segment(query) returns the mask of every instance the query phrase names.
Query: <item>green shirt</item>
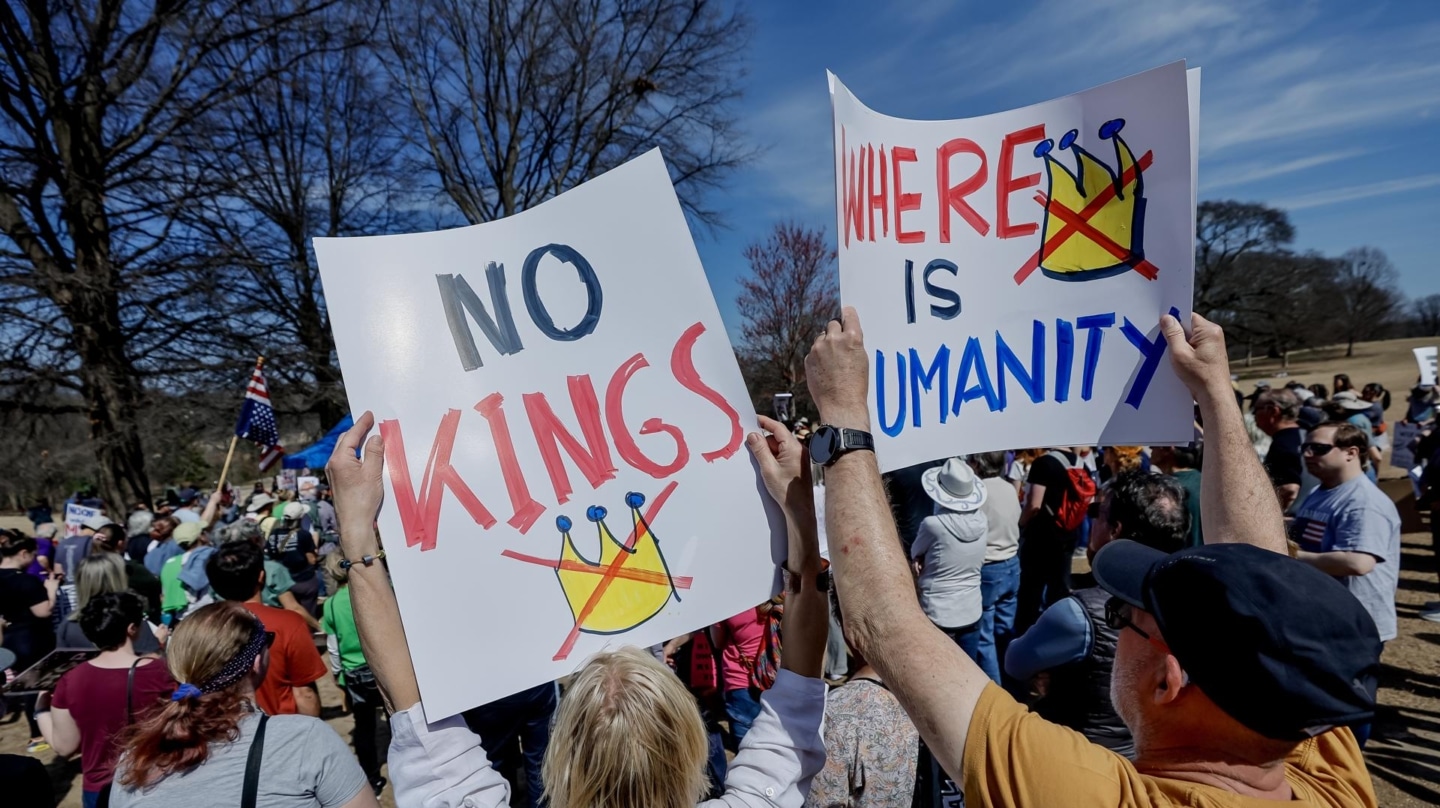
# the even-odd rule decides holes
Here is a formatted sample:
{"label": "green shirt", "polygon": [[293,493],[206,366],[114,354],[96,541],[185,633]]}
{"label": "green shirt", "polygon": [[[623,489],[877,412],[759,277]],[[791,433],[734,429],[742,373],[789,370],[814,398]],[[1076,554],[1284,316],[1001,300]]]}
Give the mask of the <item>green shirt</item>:
{"label": "green shirt", "polygon": [[[362,651],[357,629],[355,624],[348,586],[342,586],[339,591],[324,601],[321,625],[325,633],[336,638],[340,656],[341,668],[346,671],[355,669],[367,663]],[[342,673],[341,680],[342,685],[344,681]]]}
{"label": "green shirt", "polygon": [[1200,547],[1203,543],[1201,517],[1201,481],[1202,475],[1200,470],[1186,469],[1174,471],[1173,476],[1187,492],[1186,507],[1190,517],[1190,526],[1189,547]]}
{"label": "green shirt", "polygon": [[182,611],[189,606],[189,601],[179,577],[183,562],[184,554],[171,557],[163,565],[160,575],[161,597],[161,604],[162,612]]}
{"label": "green shirt", "polygon": [[278,561],[268,558],[264,560],[265,582],[261,595],[262,604],[278,608],[282,608],[278,597],[293,588],[294,580],[284,565]]}

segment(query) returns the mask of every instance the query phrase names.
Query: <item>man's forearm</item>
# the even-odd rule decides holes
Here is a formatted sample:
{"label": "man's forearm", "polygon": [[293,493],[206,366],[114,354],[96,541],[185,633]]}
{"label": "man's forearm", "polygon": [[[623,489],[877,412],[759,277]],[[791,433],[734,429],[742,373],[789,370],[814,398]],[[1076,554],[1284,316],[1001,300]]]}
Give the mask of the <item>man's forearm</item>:
{"label": "man's forearm", "polygon": [[301,687],[291,687],[299,714],[318,718],[320,714],[320,702],[316,685],[312,683]]}
{"label": "man's forearm", "polygon": [[915,722],[930,748],[948,771],[958,771],[974,706],[988,679],[973,662],[931,624],[920,608],[874,457],[869,452],[856,452],[841,458],[827,470],[826,522],[846,637],[879,672]]}
{"label": "man's forearm", "polygon": [[1332,576],[1344,576],[1365,575],[1372,571],[1375,565],[1375,558],[1369,554],[1347,551],[1315,552],[1300,551],[1296,558]]}
{"label": "man's forearm", "polygon": [[1207,429],[1207,440],[1202,471],[1201,506],[1205,543],[1248,543],[1282,553],[1286,552],[1283,514],[1271,483],[1251,444],[1231,388],[1212,387],[1194,391]]}

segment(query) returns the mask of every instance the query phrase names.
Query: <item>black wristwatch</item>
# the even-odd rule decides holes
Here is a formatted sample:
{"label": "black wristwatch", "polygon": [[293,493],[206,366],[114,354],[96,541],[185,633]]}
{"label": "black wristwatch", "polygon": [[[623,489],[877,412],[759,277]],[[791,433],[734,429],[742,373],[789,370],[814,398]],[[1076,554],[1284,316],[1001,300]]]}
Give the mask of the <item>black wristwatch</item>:
{"label": "black wristwatch", "polygon": [[842,455],[855,450],[874,451],[874,440],[870,433],[860,430],[823,425],[812,433],[808,446],[812,461],[825,466],[831,465]]}

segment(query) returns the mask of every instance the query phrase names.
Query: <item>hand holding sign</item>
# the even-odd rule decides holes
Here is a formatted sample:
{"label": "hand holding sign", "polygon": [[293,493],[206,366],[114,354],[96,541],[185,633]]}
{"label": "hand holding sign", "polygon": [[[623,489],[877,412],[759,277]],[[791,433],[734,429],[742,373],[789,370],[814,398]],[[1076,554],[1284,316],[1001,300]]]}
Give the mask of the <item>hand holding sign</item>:
{"label": "hand holding sign", "polygon": [[869,364],[858,314],[853,306],[845,306],[840,319],[830,321],[825,332],[817,338],[805,360],[807,384],[823,423],[838,427],[870,431],[868,399]]}
{"label": "hand holding sign", "polygon": [[1178,376],[1197,398],[1209,392],[1229,390],[1229,363],[1222,329],[1195,312],[1191,317],[1192,327],[1188,339],[1176,316],[1169,314],[1162,316],[1160,325],[1171,353],[1172,364]]}

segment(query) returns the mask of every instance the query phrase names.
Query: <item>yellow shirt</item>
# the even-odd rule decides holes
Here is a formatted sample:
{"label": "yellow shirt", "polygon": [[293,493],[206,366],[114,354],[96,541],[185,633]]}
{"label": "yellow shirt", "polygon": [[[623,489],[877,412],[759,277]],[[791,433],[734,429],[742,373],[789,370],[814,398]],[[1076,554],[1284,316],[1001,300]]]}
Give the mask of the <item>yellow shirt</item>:
{"label": "yellow shirt", "polygon": [[[1150,808],[1189,806],[1197,808],[1275,808],[1278,802],[1239,795],[1206,785],[1142,774],[1130,761],[1087,740],[1083,735],[1035,716],[992,683],[980,697],[968,733],[963,762],[965,802],[971,807],[1020,808],[1103,806]],[[1294,796],[1288,805],[1333,808],[1376,807],[1373,785],[1351,730],[1341,727],[1302,743],[1286,761],[1286,775]]]}

